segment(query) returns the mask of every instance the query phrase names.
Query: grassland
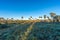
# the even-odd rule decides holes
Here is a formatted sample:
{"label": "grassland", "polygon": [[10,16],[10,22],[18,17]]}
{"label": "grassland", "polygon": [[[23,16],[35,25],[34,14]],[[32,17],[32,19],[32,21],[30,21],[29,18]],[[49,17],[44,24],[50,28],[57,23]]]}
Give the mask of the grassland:
{"label": "grassland", "polygon": [[58,22],[46,22],[32,21],[25,21],[20,23],[16,23],[4,24],[0,24],[0,40],[60,40],[60,23]]}

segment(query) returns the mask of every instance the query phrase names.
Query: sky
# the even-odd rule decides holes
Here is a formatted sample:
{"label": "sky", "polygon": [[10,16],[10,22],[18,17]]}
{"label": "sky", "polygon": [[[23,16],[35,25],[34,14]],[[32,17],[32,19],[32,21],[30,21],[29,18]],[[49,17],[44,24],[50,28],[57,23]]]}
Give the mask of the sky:
{"label": "sky", "polygon": [[48,13],[52,12],[57,13],[55,14],[60,15],[60,0],[0,0],[0,17],[9,18],[11,18],[20,19],[22,15],[23,17],[24,15],[25,19],[26,19],[30,17],[31,16],[34,18],[39,18],[37,17],[45,15],[50,16],[50,14]]}

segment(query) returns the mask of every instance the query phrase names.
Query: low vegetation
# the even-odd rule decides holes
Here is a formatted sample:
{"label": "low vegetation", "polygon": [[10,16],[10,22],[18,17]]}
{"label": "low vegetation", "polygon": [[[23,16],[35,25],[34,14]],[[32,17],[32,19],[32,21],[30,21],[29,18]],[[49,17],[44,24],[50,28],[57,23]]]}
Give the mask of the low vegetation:
{"label": "low vegetation", "polygon": [[8,24],[0,24],[0,40],[60,40],[60,23],[58,22],[35,22],[37,21],[33,22],[32,21],[30,22],[26,22],[20,23],[16,24],[18,23],[14,24],[16,23]]}

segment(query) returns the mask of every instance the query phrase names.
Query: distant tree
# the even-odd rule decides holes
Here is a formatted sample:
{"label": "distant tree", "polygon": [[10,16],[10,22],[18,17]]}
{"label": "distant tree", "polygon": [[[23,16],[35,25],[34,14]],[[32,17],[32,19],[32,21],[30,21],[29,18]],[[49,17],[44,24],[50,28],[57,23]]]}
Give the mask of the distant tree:
{"label": "distant tree", "polygon": [[52,19],[55,15],[56,17],[56,14],[52,12],[51,11],[50,15]]}
{"label": "distant tree", "polygon": [[15,22],[14,21],[14,18],[11,18],[11,23]]}
{"label": "distant tree", "polygon": [[39,19],[43,17],[39,16]]}
{"label": "distant tree", "polygon": [[51,18],[50,20],[49,16],[47,16],[49,22],[51,22]]}
{"label": "distant tree", "polygon": [[14,20],[12,17],[11,20]]}
{"label": "distant tree", "polygon": [[8,24],[8,22],[9,18],[7,18],[5,23]]}
{"label": "distant tree", "polygon": [[4,20],[4,18],[2,17],[0,17],[0,20]]}
{"label": "distant tree", "polygon": [[22,15],[21,19],[23,20],[24,17]]}
{"label": "distant tree", "polygon": [[46,19],[46,15],[44,15],[44,19]]}
{"label": "distant tree", "polygon": [[27,18],[30,20],[31,20],[31,18]]}
{"label": "distant tree", "polygon": [[3,23],[5,19],[2,17],[0,17],[0,23],[2,21]]}
{"label": "distant tree", "polygon": [[6,19],[9,20],[9,18]]}
{"label": "distant tree", "polygon": [[49,19],[50,19],[48,15],[47,17]]}
{"label": "distant tree", "polygon": [[30,18],[31,19],[33,19],[31,15]]}
{"label": "distant tree", "polygon": [[50,14],[52,23],[54,20],[53,18],[57,15],[56,14],[52,12]]}

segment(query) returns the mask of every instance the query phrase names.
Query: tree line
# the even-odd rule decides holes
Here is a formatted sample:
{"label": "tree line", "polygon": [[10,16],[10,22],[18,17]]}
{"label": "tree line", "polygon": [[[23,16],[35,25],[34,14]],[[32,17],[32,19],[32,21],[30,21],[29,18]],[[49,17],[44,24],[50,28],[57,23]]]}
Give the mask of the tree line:
{"label": "tree line", "polygon": [[[31,20],[39,20],[40,22],[53,22],[54,21],[54,18],[57,23],[57,19],[55,18],[56,17],[56,14],[52,12],[50,13],[50,17],[49,16],[45,15],[42,17],[42,16],[39,16],[38,18],[36,18],[35,19],[31,15],[30,18],[29,17],[27,21],[30,20],[31,21]],[[5,19],[6,18],[0,17],[0,23],[7,23],[7,22],[10,22],[10,23],[15,22],[16,23],[16,22],[26,21],[26,20],[24,20],[24,16],[21,17],[21,20],[17,19],[17,20],[14,20],[14,18],[9,19],[9,18]],[[44,19],[42,19],[44,17]],[[57,17],[57,18],[59,18]],[[59,20],[59,19],[58,19]]]}

